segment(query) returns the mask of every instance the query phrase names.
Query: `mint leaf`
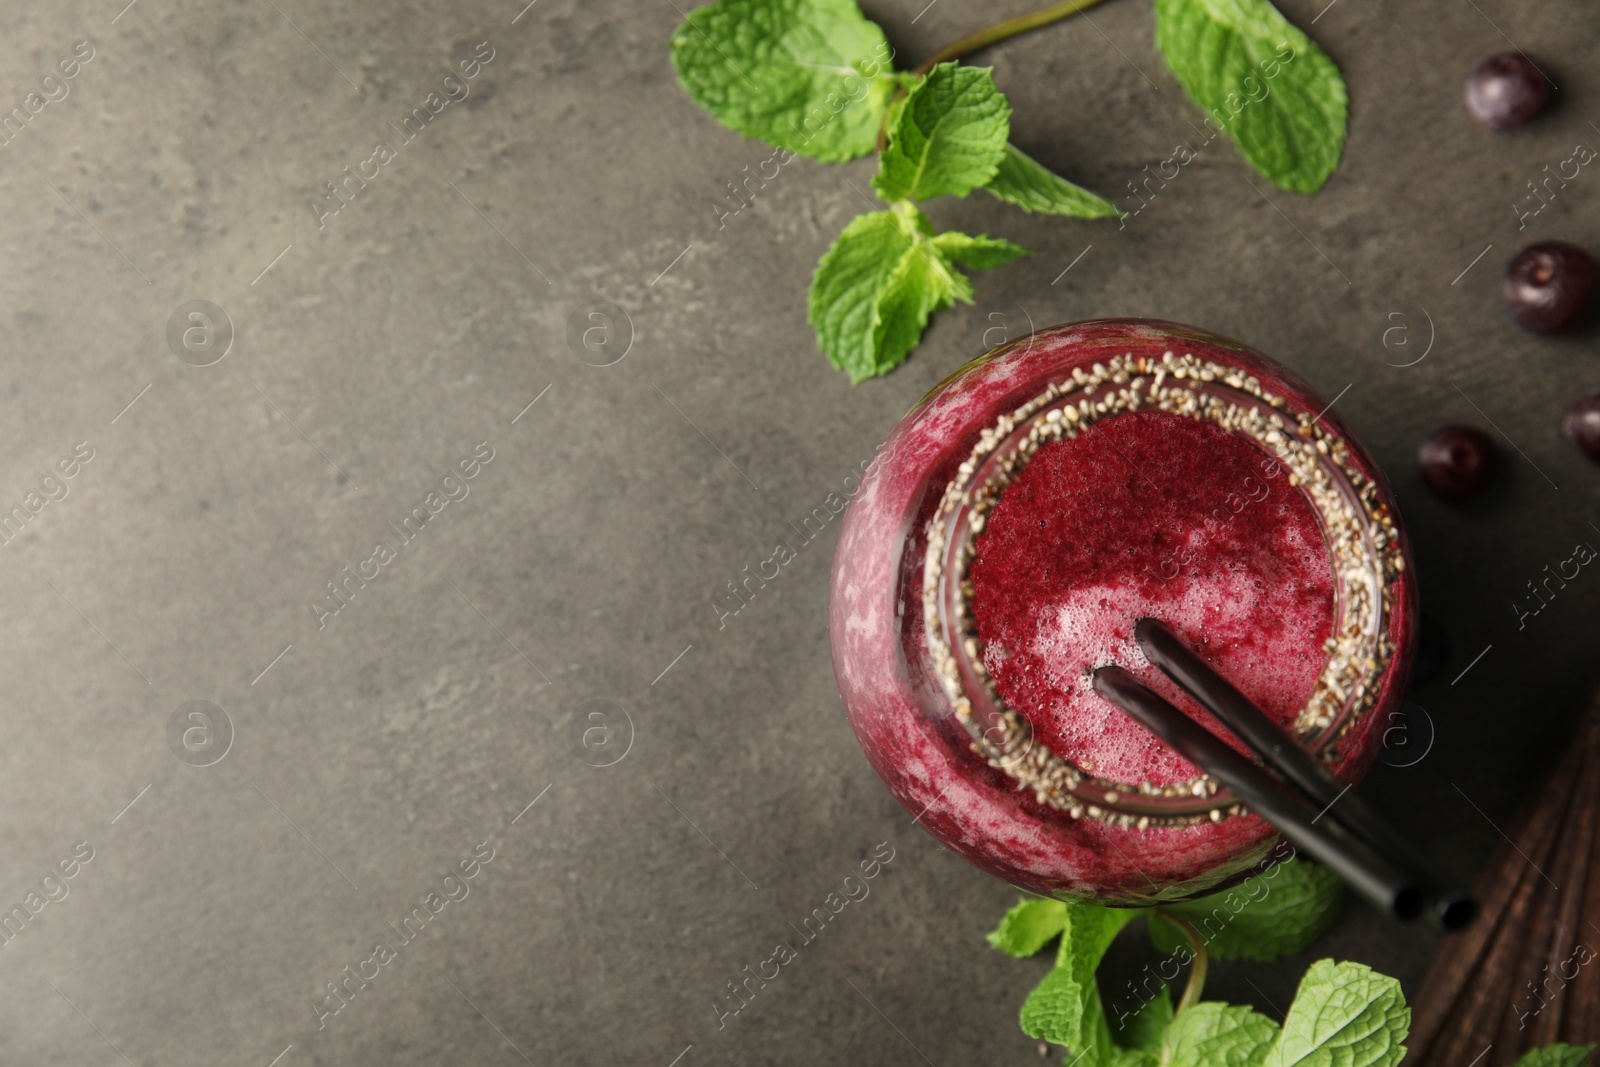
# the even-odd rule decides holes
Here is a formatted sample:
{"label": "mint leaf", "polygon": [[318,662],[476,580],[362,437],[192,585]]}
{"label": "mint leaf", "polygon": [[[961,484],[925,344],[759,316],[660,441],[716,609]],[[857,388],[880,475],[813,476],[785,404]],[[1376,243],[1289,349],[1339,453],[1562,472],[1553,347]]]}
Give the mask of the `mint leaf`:
{"label": "mint leaf", "polygon": [[845,161],[874,151],[879,123],[896,83],[890,68],[891,50],[880,28],[862,15],[853,0],[718,0],[690,12],[671,40],[671,54],[681,84],[694,101],[731,129],[795,152],[825,161]]}
{"label": "mint leaf", "polygon": [[1165,1038],[1165,1067],[1254,1067],[1261,1063],[1278,1032],[1277,1023],[1245,1006],[1230,1005],[1218,1002],[1199,1002],[1179,1013],[1167,1030]]}
{"label": "mint leaf", "polygon": [[971,282],[929,241],[919,238],[896,266],[879,297],[877,308],[878,321],[872,339],[879,374],[903,362],[918,342],[932,314],[958,301],[972,303]]}
{"label": "mint leaf", "polygon": [[1530,1050],[1513,1063],[1511,1067],[1584,1067],[1596,1046],[1592,1045],[1573,1046],[1557,1043],[1540,1049]]}
{"label": "mint leaf", "polygon": [[1405,1055],[1403,1042],[1412,1018],[1397,980],[1354,962],[1337,963],[1327,959],[1315,962],[1305,974],[1279,1034],[1262,1062],[1265,1067],[1395,1067]]}
{"label": "mint leaf", "polygon": [[1173,1007],[1169,986],[1162,984],[1158,995],[1143,1003],[1136,1012],[1119,1018],[1119,1027],[1112,1036],[1123,1047],[1159,1053],[1163,1045],[1165,1033],[1173,1019]]}
{"label": "mint leaf", "polygon": [[832,364],[850,375],[853,385],[901,364],[918,342],[931,314],[958,301],[972,303],[971,283],[952,261],[957,256],[977,269],[1011,259],[1024,251],[1001,241],[958,234],[935,235],[928,219],[907,200],[890,209],[855,217],[820,260],[811,285],[809,315],[820,346]]}
{"label": "mint leaf", "polygon": [[1085,218],[1112,217],[1121,213],[1112,203],[1060,177],[1008,143],[999,168],[984,188],[994,196],[1025,211]]}
{"label": "mint leaf", "polygon": [[933,244],[948,258],[973,270],[985,270],[1008,263],[1028,254],[1027,250],[1003,240],[989,238],[985,236],[971,236],[954,231],[949,231],[939,234],[932,239]]}
{"label": "mint leaf", "polygon": [[810,288],[808,321],[814,326],[818,343],[833,365],[849,373],[854,384],[879,372],[873,339],[879,323],[878,300],[893,270],[911,246],[911,238],[904,232],[900,218],[895,211],[886,210],[860,215],[852,220],[820,260]]}
{"label": "mint leaf", "polygon": [[1111,1055],[1107,1026],[1094,974],[1109,945],[1121,928],[1140,914],[1134,909],[1111,909],[1079,904],[1067,904],[1067,921],[1063,931],[1056,966],[1026,1000],[1021,1010],[1020,1027],[1030,1036],[1082,1051],[1089,1042]]}
{"label": "mint leaf", "polygon": [[[1162,907],[1188,921],[1196,930],[1211,955],[1219,959],[1243,959],[1267,961],[1303,951],[1336,920],[1342,900],[1344,886],[1327,868],[1311,862],[1293,858],[1276,863],[1269,873],[1254,876],[1232,889],[1212,896]],[[1189,943],[1182,933],[1157,913],[1150,921],[1150,935],[1158,948],[1169,953]]]}
{"label": "mint leaf", "polygon": [[1022,1030],[1029,1036],[1074,1048],[1078,1047],[1082,1038],[1086,993],[1069,968],[1057,967],[1049,972],[1041,983],[1030,993],[1021,1010],[1020,1023]]}
{"label": "mint leaf", "polygon": [[1343,79],[1331,59],[1265,0],[1156,0],[1156,42],[1168,65],[1189,94],[1208,114],[1207,125],[1234,138],[1246,159],[1264,176],[1285,189],[1309,193],[1321,188],[1338,164],[1346,136],[1347,95]]}
{"label": "mint leaf", "polygon": [[989,944],[1012,956],[1021,958],[1034,955],[1065,928],[1067,921],[1067,906],[1059,901],[1048,899],[1023,899],[1008,911],[998,928],[988,935]]}
{"label": "mint leaf", "polygon": [[888,128],[888,141],[880,159],[881,173],[873,178],[874,187],[887,200],[924,200],[943,195],[963,195],[991,181],[1001,163],[1009,132],[1011,108],[993,82],[991,71],[950,62],[938,65],[911,90]]}

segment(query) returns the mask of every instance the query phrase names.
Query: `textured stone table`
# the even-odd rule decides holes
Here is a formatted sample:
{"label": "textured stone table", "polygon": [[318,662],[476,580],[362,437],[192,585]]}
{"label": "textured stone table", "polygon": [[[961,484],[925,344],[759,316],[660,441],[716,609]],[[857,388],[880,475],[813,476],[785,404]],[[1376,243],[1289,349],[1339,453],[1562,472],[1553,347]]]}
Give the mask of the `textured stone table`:
{"label": "textured stone table", "polygon": [[[0,509],[25,516],[2,550],[0,899],[29,916],[0,952],[0,1062],[39,1064],[743,1064],[1038,1063],[1015,1014],[1046,962],[1005,959],[982,940],[1015,894],[939,850],[886,795],[860,755],[833,690],[824,622],[833,523],[734,617],[718,621],[720,594],[836,490],[928,386],[1008,332],[1103,314],[1167,316],[1240,337],[1285,360],[1336,402],[1390,471],[1416,543],[1426,610],[1446,625],[1454,652],[1443,677],[1413,694],[1437,732],[1425,759],[1375,774],[1370,794],[1471,876],[1566,730],[1594,676],[1596,576],[1584,574],[1519,631],[1513,598],[1595,529],[1600,474],[1555,435],[1559,406],[1600,377],[1593,334],[1557,343],[1518,332],[1497,306],[1497,272],[1524,239],[1559,236],[1600,248],[1600,179],[1585,171],[1521,234],[1511,205],[1529,180],[1600,134],[1599,15],[1577,4],[1284,0],[1346,71],[1353,100],[1344,165],[1315,198],[1266,187],[1226,143],[1211,145],[1130,224],[1029,219],[987,198],[934,203],[935,222],[1019,240],[1037,254],[977,278],[978,304],[941,315],[904,369],[854,389],[815,351],[803,297],[816,257],[861,204],[873,164],[794,163],[719,228],[725,185],[771,154],[702,115],[676,86],[665,43],[680,17],[671,3],[308,3],[303,0],[81,0],[7,8],[0,17],[0,108],[17,108],[82,40],[75,77],[0,149],[0,311],[7,333],[0,424]],[[1044,162],[1111,196],[1190,138],[1197,114],[1153,51],[1149,2],[1122,0],[984,55],[1014,103],[1013,139]],[[1503,33],[1547,62],[1561,86],[1559,110],[1516,138],[1489,138],[1462,117],[1458,79]],[[1410,462],[1420,437],[1447,419],[1494,425],[1507,439],[1504,476],[1486,500],[1450,508],[1424,492]],[[719,1021],[713,1003],[883,843],[891,861],[744,1011]],[[1416,982],[1436,941],[1352,907],[1315,953],[1355,958]],[[988,7],[869,2],[908,61],[996,16]],[[1278,964],[1216,967],[1209,993],[1281,1009],[1311,954]],[[403,125],[463,60],[474,69],[465,98]],[[604,321],[616,363],[578,359],[568,335]],[[1107,974],[1138,963],[1130,941]]]}

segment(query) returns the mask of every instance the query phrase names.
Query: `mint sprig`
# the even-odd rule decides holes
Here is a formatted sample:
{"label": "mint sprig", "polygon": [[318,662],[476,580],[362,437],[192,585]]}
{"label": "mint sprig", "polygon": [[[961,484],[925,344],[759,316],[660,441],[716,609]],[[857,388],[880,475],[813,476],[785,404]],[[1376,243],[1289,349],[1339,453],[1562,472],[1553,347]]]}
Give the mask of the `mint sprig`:
{"label": "mint sprig", "polygon": [[[716,0],[689,13],[671,38],[671,53],[680,82],[694,101],[731,129],[822,161],[848,161],[878,149],[881,168],[871,184],[887,206],[851,223],[823,256],[813,277],[808,316],[823,352],[856,383],[889,371],[910,355],[934,312],[972,298],[971,283],[956,265],[984,271],[1026,253],[1004,240],[937,233],[917,205],[942,196],[964,196],[979,188],[1026,212],[1090,219],[1125,215],[1112,203],[1055,174],[1009,143],[1011,106],[986,69],[962,67],[955,59],[1103,1],[1089,0],[1016,17],[963,38],[912,72],[894,72],[886,36],[849,0]],[[1234,139],[1251,165],[1283,188],[1312,192],[1327,180],[1343,151],[1347,105],[1344,84],[1333,62],[1264,0],[1157,0],[1157,45],[1188,93],[1209,112],[1205,121]]]}
{"label": "mint sprig", "polygon": [[949,63],[937,66],[890,109],[886,117],[887,142],[873,186],[891,208],[855,218],[820,261],[812,280],[808,318],[829,361],[849,374],[853,384],[884,373],[903,362],[919,340],[932,314],[957,302],[973,302],[972,284],[956,264],[975,270],[991,269],[1027,254],[1026,250],[1003,240],[954,232],[938,233],[914,202],[946,195],[963,196],[993,179],[1007,151],[1010,107],[993,82],[990,70]]}
{"label": "mint sprig", "polygon": [[[1208,906],[1228,894],[1149,909],[1113,909],[1047,899],[1024,899],[1011,909],[988,937],[990,945],[1018,958],[1033,955],[1059,936],[1055,965],[1022,1004],[1021,1028],[1030,1035],[1065,1047],[1072,1067],[1397,1067],[1405,1056],[1411,1013],[1397,981],[1357,962],[1322,959],[1307,968],[1282,1025],[1248,1006],[1200,1000],[1209,952],[1238,959],[1269,960],[1301,951],[1336,917],[1341,895],[1327,871],[1291,856],[1240,884],[1228,927],[1201,933]],[[1148,916],[1157,947],[1168,948],[1161,924],[1182,937],[1165,962],[1190,965],[1187,984],[1176,1007],[1165,982],[1140,983],[1136,1005],[1114,1004],[1115,1022],[1107,1016],[1095,973],[1117,933],[1141,916]],[[1595,1047],[1555,1045],[1524,1054],[1512,1067],[1584,1067]]]}
{"label": "mint sprig", "polygon": [[819,262],[811,287],[808,316],[821,347],[833,365],[849,374],[853,384],[893,368],[910,355],[932,314],[958,301],[972,303],[972,286],[955,262],[980,270],[1026,255],[1025,250],[1003,241],[951,232],[936,235],[930,222],[910,201],[899,201],[889,209],[861,215],[852,220]]}

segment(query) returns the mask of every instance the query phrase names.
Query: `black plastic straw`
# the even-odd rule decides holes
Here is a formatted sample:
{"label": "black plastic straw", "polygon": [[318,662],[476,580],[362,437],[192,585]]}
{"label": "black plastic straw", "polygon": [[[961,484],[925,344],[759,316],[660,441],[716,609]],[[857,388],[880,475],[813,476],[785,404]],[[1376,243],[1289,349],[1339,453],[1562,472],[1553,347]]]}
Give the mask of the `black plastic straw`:
{"label": "black plastic straw", "polygon": [[1417,861],[1420,853],[1344,782],[1214,670],[1156,618],[1144,618],[1136,625],[1135,636],[1146,658],[1213,715],[1310,800],[1419,883],[1428,897],[1431,916],[1445,929],[1459,929],[1470,923],[1478,911],[1476,901],[1465,893],[1449,890]]}
{"label": "black plastic straw", "polygon": [[1130,715],[1185,758],[1214,777],[1252,811],[1273,824],[1297,846],[1335,872],[1360,895],[1381,911],[1403,920],[1413,919],[1424,909],[1425,893],[1413,877],[1379,854],[1335,820],[1325,818],[1311,803],[1117,666],[1099,668],[1092,677],[1095,690]]}

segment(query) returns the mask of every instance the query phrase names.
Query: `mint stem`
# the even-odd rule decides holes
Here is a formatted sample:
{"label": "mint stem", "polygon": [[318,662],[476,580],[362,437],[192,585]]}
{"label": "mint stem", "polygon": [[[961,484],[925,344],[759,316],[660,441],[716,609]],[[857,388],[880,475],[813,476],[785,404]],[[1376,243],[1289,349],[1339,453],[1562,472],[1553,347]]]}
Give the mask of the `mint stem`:
{"label": "mint stem", "polygon": [[1005,20],[968,35],[941,49],[915,68],[914,73],[926,76],[939,63],[960,59],[972,53],[1012,37],[1063,19],[1104,2],[1104,0],[1064,0],[1033,12]]}
{"label": "mint stem", "polygon": [[1180,928],[1193,949],[1193,962],[1183,993],[1175,1009],[1175,1014],[1191,1006],[1199,1001],[1206,977],[1208,958],[1206,944],[1192,924],[1182,917],[1167,910],[1161,910],[1161,916]]}

